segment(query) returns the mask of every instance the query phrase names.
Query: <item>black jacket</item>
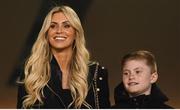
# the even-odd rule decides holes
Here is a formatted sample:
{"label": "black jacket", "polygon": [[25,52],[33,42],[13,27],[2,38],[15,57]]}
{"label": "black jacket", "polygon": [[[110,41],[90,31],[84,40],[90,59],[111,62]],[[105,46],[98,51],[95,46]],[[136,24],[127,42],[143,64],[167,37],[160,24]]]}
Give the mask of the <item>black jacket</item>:
{"label": "black jacket", "polygon": [[131,109],[135,108],[144,109],[168,109],[173,108],[165,104],[166,101],[168,101],[168,99],[160,90],[157,86],[158,85],[154,84],[152,85],[151,94],[149,95],[141,95],[136,97],[132,97],[130,98],[128,94],[125,90],[123,83],[120,83],[115,89],[114,95],[115,101],[115,106],[114,104],[113,108],[126,108]]}
{"label": "black jacket", "polygon": [[[93,63],[89,65],[89,74],[88,78],[89,88],[88,94],[86,98],[86,102],[91,105],[92,108],[108,108],[110,107],[109,96],[108,77],[108,75],[107,70],[103,67],[102,67],[97,63]],[[54,57],[51,62],[51,77],[49,83],[48,81],[48,86],[45,86],[44,91],[45,98],[44,96],[43,99],[44,104],[42,105],[37,101],[33,106],[32,108],[67,108],[67,106],[71,103],[72,99],[70,90],[62,89],[61,85],[61,77],[62,73],[61,70],[58,65]],[[23,97],[27,94],[23,84],[19,84],[18,89],[17,108],[22,108]],[[22,74],[20,79],[22,79],[24,78],[24,74]],[[73,105],[69,108],[74,108]],[[87,108],[84,106],[80,107],[83,108]],[[95,72],[96,70],[97,68],[97,73]]]}

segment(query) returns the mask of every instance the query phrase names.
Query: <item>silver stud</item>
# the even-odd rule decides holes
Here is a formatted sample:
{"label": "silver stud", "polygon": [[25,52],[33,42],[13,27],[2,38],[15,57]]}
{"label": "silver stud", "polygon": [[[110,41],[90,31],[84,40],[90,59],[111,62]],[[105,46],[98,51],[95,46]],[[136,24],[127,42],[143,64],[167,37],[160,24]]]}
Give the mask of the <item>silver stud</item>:
{"label": "silver stud", "polygon": [[100,90],[100,88],[95,89],[99,92]]}
{"label": "silver stud", "polygon": [[101,68],[104,69],[104,67]]}
{"label": "silver stud", "polygon": [[104,78],[100,77],[99,76],[99,80],[102,80]]}

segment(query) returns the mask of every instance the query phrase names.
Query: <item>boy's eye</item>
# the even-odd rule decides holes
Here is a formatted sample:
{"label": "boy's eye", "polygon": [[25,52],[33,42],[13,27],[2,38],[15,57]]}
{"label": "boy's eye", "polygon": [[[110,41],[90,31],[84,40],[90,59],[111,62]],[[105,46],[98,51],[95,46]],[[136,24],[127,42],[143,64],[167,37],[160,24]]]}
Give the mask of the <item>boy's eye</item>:
{"label": "boy's eye", "polygon": [[141,73],[141,71],[136,71],[137,74]]}
{"label": "boy's eye", "polygon": [[128,72],[123,72],[123,75],[128,75]]}

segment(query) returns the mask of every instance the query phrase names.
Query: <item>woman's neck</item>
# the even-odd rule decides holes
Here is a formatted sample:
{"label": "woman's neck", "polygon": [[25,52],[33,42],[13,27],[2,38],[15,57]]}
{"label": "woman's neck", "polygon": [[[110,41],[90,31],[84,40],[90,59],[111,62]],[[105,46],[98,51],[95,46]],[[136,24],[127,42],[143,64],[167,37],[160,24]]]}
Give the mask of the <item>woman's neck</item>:
{"label": "woman's neck", "polygon": [[54,51],[52,50],[54,56],[57,61],[60,68],[61,68],[62,74],[62,88],[65,89],[69,89],[69,81],[68,83],[70,76],[69,72],[70,74],[70,64],[72,57],[72,52],[73,54],[72,49],[68,49],[70,50],[61,51],[61,52]]}
{"label": "woman's neck", "polygon": [[67,49],[62,51],[52,50],[52,52],[53,54],[58,63],[59,67],[60,65],[61,70],[68,70],[69,68],[72,57],[72,53],[73,53],[72,49]]}

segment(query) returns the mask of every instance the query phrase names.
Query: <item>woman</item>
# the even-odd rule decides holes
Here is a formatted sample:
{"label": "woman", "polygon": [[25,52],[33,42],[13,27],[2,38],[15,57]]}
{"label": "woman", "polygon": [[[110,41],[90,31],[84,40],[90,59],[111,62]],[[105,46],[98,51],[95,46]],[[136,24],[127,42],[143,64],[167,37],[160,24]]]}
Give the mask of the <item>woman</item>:
{"label": "woman", "polygon": [[109,97],[109,91],[107,77],[107,71],[97,63],[90,63],[89,58],[89,53],[85,46],[85,41],[83,29],[80,22],[79,18],[72,8],[65,6],[60,6],[58,7],[54,7],[47,15],[45,19],[42,27],[37,39],[33,46],[32,51],[30,56],[26,61],[23,73],[20,78],[21,82],[18,89],[18,99],[17,108],[107,108],[110,106]]}

